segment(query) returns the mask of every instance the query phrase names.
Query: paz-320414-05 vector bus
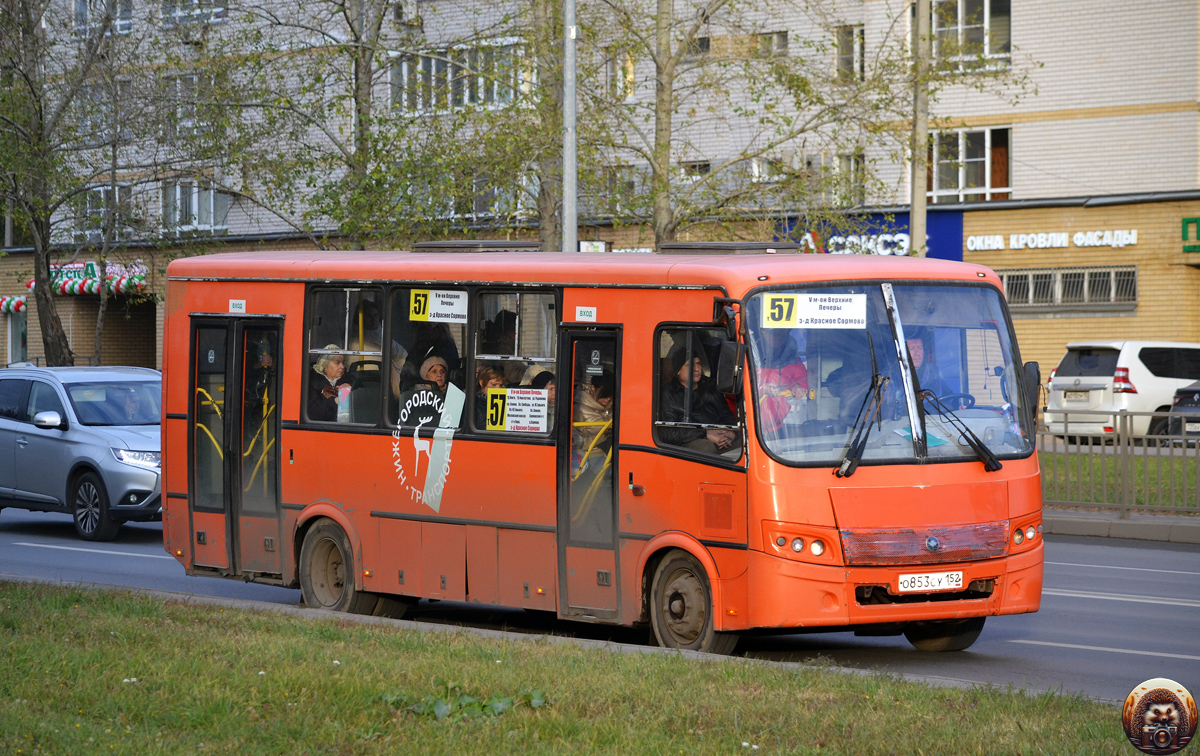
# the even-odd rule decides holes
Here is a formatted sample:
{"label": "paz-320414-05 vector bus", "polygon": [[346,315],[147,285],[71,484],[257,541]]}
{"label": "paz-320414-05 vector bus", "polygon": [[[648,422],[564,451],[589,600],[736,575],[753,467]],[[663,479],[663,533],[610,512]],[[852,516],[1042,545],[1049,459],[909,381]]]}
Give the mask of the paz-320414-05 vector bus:
{"label": "paz-320414-05 vector bus", "polygon": [[1030,398],[1038,383],[1036,364],[1022,365],[997,276],[984,267],[933,260],[692,250],[640,255],[437,251],[304,253],[220,254],[173,261],[168,268],[164,357],[164,546],[192,573],[300,587],[306,605],[396,617],[421,598],[521,607],[591,622],[650,625],[662,645],[727,653],[742,630],[848,628],[868,634],[903,634],[920,649],[957,651],[973,643],[989,615],[1033,612],[1039,608],[1042,578],[1041,498]]}

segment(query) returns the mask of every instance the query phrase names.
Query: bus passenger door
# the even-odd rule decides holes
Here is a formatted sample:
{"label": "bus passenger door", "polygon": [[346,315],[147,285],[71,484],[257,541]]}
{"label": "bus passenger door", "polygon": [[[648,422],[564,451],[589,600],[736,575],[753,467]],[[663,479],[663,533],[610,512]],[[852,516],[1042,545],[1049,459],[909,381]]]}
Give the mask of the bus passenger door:
{"label": "bus passenger door", "polygon": [[619,373],[619,332],[594,330],[564,332],[560,354],[566,355],[570,369],[568,381],[562,381],[559,396],[572,399],[562,412],[570,421],[559,423],[558,548],[560,607],[561,616],[619,620],[619,588],[617,550],[617,500],[615,483],[619,478],[616,440],[619,399],[615,378]]}
{"label": "bus passenger door", "polygon": [[227,575],[280,575],[279,460],[279,366],[280,324],[273,319],[248,319],[194,320],[192,406],[190,416],[192,530],[196,566],[217,568]]}

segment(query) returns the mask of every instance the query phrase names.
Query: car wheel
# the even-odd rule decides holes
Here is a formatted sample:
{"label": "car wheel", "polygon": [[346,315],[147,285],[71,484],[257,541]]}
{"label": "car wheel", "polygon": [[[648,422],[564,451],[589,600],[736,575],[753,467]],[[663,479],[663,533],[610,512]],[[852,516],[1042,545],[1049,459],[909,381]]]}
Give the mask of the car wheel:
{"label": "car wheel", "polygon": [[356,614],[371,614],[377,606],[379,597],[375,594],[357,590],[354,585],[355,569],[353,553],[348,537],[338,524],[327,518],[322,518],[307,533],[302,544],[299,567],[302,596],[306,606]]}
{"label": "car wheel", "polygon": [[73,489],[72,502],[73,519],[77,533],[82,539],[92,541],[108,541],[114,538],[119,528],[119,524],[110,520],[108,497],[102,480],[94,472],[85,472],[77,478]]}
{"label": "car wheel", "polygon": [[935,652],[946,652],[961,651],[971,646],[978,638],[985,624],[985,617],[976,617],[962,620],[913,622],[905,628],[904,635],[913,646],[922,651]]}

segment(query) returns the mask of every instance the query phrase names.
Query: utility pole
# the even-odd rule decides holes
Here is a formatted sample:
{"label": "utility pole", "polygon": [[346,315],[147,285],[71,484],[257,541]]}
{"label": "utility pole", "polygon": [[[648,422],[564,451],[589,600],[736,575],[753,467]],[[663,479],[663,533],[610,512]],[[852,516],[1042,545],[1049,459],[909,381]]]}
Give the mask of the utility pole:
{"label": "utility pole", "polygon": [[563,252],[578,252],[576,121],[576,41],[577,33],[575,0],[564,0],[564,55],[563,78],[563,161],[562,206]]}
{"label": "utility pole", "polygon": [[926,204],[929,136],[928,85],[929,63],[931,56],[931,21],[930,0],[914,0],[915,7],[913,80],[914,100],[914,115],[912,137],[912,161],[910,219],[910,255],[923,257],[927,254],[926,235]]}

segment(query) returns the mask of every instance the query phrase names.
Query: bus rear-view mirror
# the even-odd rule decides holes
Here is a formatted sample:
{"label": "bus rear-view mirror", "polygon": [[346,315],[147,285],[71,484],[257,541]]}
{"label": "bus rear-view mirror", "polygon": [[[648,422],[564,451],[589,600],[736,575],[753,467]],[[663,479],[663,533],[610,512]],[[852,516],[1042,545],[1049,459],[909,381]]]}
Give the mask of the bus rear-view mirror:
{"label": "bus rear-view mirror", "polygon": [[1025,363],[1023,367],[1024,381],[1024,388],[1028,405],[1035,416],[1038,408],[1037,404],[1039,396],[1039,391],[1041,383],[1039,362],[1031,361]]}
{"label": "bus rear-view mirror", "polygon": [[720,392],[726,394],[740,394],[742,387],[742,366],[744,362],[744,346],[739,341],[721,341],[715,380],[715,388]]}

